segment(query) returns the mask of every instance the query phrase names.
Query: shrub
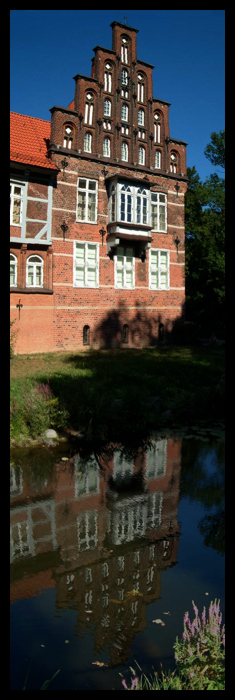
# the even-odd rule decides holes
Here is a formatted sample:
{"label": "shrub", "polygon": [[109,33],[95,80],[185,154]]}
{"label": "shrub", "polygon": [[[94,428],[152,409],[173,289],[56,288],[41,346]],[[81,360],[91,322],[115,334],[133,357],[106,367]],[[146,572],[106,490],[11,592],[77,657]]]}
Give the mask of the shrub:
{"label": "shrub", "polygon": [[34,439],[39,437],[48,427],[65,428],[67,417],[65,410],[60,410],[58,398],[55,398],[51,390],[49,383],[45,384],[39,384],[35,382],[29,381],[24,383],[23,388],[18,387],[12,398],[10,410],[11,414],[11,437],[15,439],[20,433],[22,437],[26,437]]}
{"label": "shrub", "polygon": [[195,617],[191,623],[188,612],[184,614],[182,641],[177,638],[174,645],[176,666],[175,671],[166,673],[162,671],[160,675],[156,674],[151,678],[142,673],[139,678],[131,667],[132,678],[130,688],[123,678],[122,683],[124,690],[225,690],[225,626],[221,627],[222,623],[222,615],[220,611],[220,601],[210,602],[208,619],[206,619],[206,609],[204,608],[200,619],[196,605],[192,601]]}

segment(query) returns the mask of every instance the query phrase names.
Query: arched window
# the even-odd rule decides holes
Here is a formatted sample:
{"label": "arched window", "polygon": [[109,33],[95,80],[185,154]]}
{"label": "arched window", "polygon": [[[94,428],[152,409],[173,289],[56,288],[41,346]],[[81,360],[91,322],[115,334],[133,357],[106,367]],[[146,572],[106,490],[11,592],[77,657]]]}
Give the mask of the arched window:
{"label": "arched window", "polygon": [[107,92],[111,93],[112,91],[112,71],[111,73],[112,68],[111,64],[107,63],[106,63],[105,67],[104,78],[104,91]]}
{"label": "arched window", "polygon": [[128,107],[124,102],[122,105],[121,113],[121,117],[122,121],[128,121]]}
{"label": "arched window", "polygon": [[43,287],[43,261],[41,257],[37,255],[33,255],[28,257],[26,267],[26,287]]}
{"label": "arched window", "polygon": [[104,116],[106,116],[110,117],[111,115],[111,101],[109,99],[105,99],[104,102]]}
{"label": "arched window", "polygon": [[145,114],[143,109],[139,109],[138,112],[138,125],[143,126],[144,126],[145,119],[143,118],[145,118]]}
{"label": "arched window", "polygon": [[84,123],[87,124],[92,125],[93,117],[93,112],[94,108],[93,101],[93,96],[91,93],[87,93],[86,98],[85,110],[85,114]]}
{"label": "arched window", "polygon": [[122,343],[128,343],[129,341],[129,326],[128,324],[124,324],[122,330]]}
{"label": "arched window", "polygon": [[103,143],[103,155],[107,157],[110,157],[110,139],[107,137],[105,137]]}
{"label": "arched window", "polygon": [[173,152],[172,152],[170,156],[170,172],[175,173],[177,173],[178,169],[178,160],[177,153]]}
{"label": "arched window", "polygon": [[137,96],[138,102],[144,102],[144,79],[142,75],[140,74],[138,74],[138,81]]}
{"label": "arched window", "polygon": [[136,203],[136,222],[139,224],[146,224],[147,222],[147,195],[146,190],[140,187],[137,192]]}
{"label": "arched window", "polygon": [[161,152],[157,150],[155,154],[155,168],[157,169],[161,169]]}
{"label": "arched window", "polygon": [[142,146],[140,146],[139,149],[139,164],[144,165],[145,165],[145,148]]}
{"label": "arched window", "polygon": [[16,286],[17,284],[17,259],[15,255],[11,254],[10,255],[10,286]]}
{"label": "arched window", "polygon": [[157,113],[155,113],[154,118],[154,142],[156,143],[160,143],[161,139],[161,128],[160,115]]}
{"label": "arched window", "polygon": [[121,52],[121,62],[127,64],[128,64],[128,41],[126,37],[122,37]]}
{"label": "arched window", "polygon": [[83,345],[85,346],[90,345],[90,329],[89,325],[85,325],[83,328]]}
{"label": "arched window", "polygon": [[91,134],[88,131],[85,135],[84,142],[84,151],[87,152],[91,152],[91,148],[92,138]]}
{"label": "arched window", "polygon": [[128,186],[124,185],[121,187],[120,208],[120,217],[121,221],[127,221],[125,222],[131,223],[132,211],[132,199],[131,188]]}
{"label": "arched window", "polygon": [[73,140],[73,127],[69,124],[65,124],[64,127],[63,146],[64,147],[70,149],[72,148]]}
{"label": "arched window", "polygon": [[124,161],[128,161],[128,144],[126,142],[122,142],[121,151],[121,159]]}

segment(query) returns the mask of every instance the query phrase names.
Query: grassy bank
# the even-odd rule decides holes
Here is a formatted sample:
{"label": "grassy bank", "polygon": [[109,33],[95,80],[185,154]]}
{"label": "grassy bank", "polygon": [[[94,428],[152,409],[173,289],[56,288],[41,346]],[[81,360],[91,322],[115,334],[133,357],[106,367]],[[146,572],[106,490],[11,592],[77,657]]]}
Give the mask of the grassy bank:
{"label": "grassy bank", "polygon": [[145,435],[151,430],[156,430],[166,426],[185,426],[202,420],[209,423],[224,420],[224,346],[211,347],[181,347],[165,346],[155,349],[104,351],[89,351],[85,353],[57,353],[15,356],[11,360],[11,438],[16,442],[39,436],[47,426],[60,430],[68,428],[85,433],[88,438],[117,439],[124,440],[132,435]]}

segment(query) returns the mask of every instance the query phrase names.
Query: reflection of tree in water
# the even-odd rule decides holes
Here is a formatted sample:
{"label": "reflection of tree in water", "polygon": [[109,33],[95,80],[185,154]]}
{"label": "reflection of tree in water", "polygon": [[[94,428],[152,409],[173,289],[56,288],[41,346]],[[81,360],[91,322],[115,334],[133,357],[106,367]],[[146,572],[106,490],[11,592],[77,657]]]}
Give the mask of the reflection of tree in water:
{"label": "reflection of tree in water", "polygon": [[199,524],[199,530],[204,538],[204,542],[205,546],[209,546],[216,550],[219,554],[223,555],[225,551],[225,512],[222,508],[212,515],[207,515],[203,518]]}
{"label": "reflection of tree in water", "polygon": [[217,440],[211,437],[207,444],[203,443],[199,440],[183,440],[182,446],[181,479],[181,495],[199,502],[208,510],[213,512],[204,516],[199,524],[199,530],[203,537],[205,546],[214,548],[219,554],[223,555],[225,551],[225,515],[224,508],[225,486],[225,445],[224,440]]}

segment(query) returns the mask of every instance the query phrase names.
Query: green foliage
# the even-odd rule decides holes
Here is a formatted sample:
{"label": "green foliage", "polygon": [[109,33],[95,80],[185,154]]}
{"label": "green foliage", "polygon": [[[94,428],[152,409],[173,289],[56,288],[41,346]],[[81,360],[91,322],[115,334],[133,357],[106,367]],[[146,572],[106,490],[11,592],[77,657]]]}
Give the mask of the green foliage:
{"label": "green foliage", "polygon": [[27,378],[26,381],[16,385],[11,389],[10,412],[10,416],[11,438],[16,439],[20,437],[33,439],[37,438],[47,429],[51,427],[58,428],[64,427],[67,417],[66,411],[60,409],[58,399],[53,394],[49,384],[40,384]]}
{"label": "green foliage", "polygon": [[[186,301],[187,317],[203,326],[209,326],[218,333],[224,333],[225,272],[225,179],[215,172],[202,183],[194,166],[187,169],[188,181],[188,189],[185,200],[186,254]],[[217,133],[212,132],[211,137],[211,143],[205,148],[205,154],[215,167],[224,167],[225,137],[225,131]]]}
{"label": "green foliage", "polygon": [[195,617],[191,623],[188,612],[184,614],[182,641],[176,640],[174,645],[176,666],[176,671],[166,673],[162,670],[160,674],[155,673],[151,678],[142,673],[139,678],[133,668],[130,669],[132,675],[130,688],[123,678],[122,683],[124,690],[225,690],[225,626],[222,627],[222,616],[220,610],[220,601],[210,602],[208,618],[206,620],[206,609],[204,608],[200,619],[197,608],[193,601]]}
{"label": "green foliage", "polygon": [[224,665],[225,655],[225,626],[221,627],[222,623],[222,615],[220,611],[220,601],[216,601],[210,603],[208,619],[206,617],[206,609],[204,608],[200,619],[196,605],[193,601],[193,605],[195,616],[192,624],[187,611],[184,617],[184,629],[182,637],[182,641],[176,640],[174,647],[176,664],[184,675],[187,683],[187,689],[192,690],[223,690],[225,683],[225,669]]}

